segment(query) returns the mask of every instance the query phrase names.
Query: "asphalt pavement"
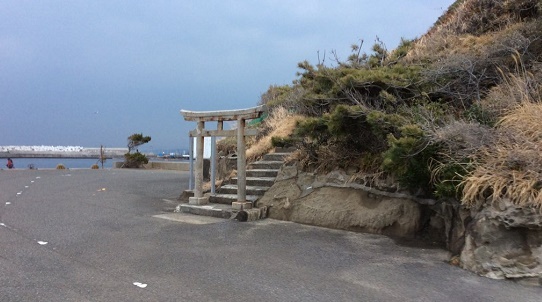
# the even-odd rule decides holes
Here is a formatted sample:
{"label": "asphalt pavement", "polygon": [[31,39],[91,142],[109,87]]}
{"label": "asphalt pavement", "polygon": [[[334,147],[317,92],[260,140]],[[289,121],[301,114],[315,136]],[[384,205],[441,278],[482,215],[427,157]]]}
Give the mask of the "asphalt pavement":
{"label": "asphalt pavement", "polygon": [[483,278],[447,263],[448,252],[442,250],[402,245],[385,236],[333,230],[268,219],[252,222],[239,222],[172,212],[177,204],[176,199],[187,186],[188,174],[184,172],[122,169],[89,170],[0,170],[0,301],[312,301],[542,301],[542,289],[508,281]]}

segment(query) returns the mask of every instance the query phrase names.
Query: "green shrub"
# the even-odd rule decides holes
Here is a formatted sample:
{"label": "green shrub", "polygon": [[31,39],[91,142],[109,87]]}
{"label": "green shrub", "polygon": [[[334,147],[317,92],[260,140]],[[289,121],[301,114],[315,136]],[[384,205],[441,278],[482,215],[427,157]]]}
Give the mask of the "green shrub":
{"label": "green shrub", "polygon": [[66,168],[64,165],[60,163],[61,164],[57,164],[56,169],[61,170],[67,169]]}
{"label": "green shrub", "polygon": [[91,169],[99,169],[99,168],[98,164],[93,164],[91,167]]}
{"label": "green shrub", "polygon": [[483,109],[483,107],[477,104],[474,104],[464,112],[464,115],[467,120],[477,122],[483,125],[486,125],[491,127],[495,126],[497,120],[495,116],[489,112]]}
{"label": "green shrub", "polygon": [[412,47],[414,43],[414,41],[409,39],[401,38],[401,39],[400,43],[396,49],[392,51],[387,59],[388,62],[393,64],[394,63],[395,63],[402,58],[405,57]]}
{"label": "green shrub", "polygon": [[407,125],[400,128],[401,135],[398,139],[392,135],[388,135],[389,149],[383,153],[383,169],[396,177],[402,186],[414,192],[421,190],[422,194],[427,195],[432,192],[431,177],[429,166],[431,159],[436,157],[437,149],[435,145],[430,145],[424,136],[422,129],[417,125]]}
{"label": "green shrub", "polygon": [[289,137],[280,137],[274,136],[272,137],[271,138],[271,143],[273,147],[286,148],[291,147],[295,145],[297,141],[295,138]]}
{"label": "green shrub", "polygon": [[461,199],[463,188],[463,181],[468,174],[472,171],[473,167],[471,161],[467,159],[464,159],[460,162],[453,161],[445,163],[440,163],[432,172],[432,179],[434,187],[434,195],[438,198],[450,198]]}
{"label": "green shrub", "polygon": [[399,128],[408,123],[406,118],[398,114],[388,114],[382,111],[376,110],[371,110],[367,115],[367,121],[371,126],[373,133],[378,136],[385,139],[389,133],[399,136]]}
{"label": "green shrub", "polygon": [[338,105],[335,109],[329,116],[328,127],[330,135],[341,145],[344,150],[353,151],[357,153],[368,152],[374,153],[383,151],[386,147],[386,141],[385,136],[375,131],[372,124],[367,121],[367,111],[358,106],[352,106]]}
{"label": "green shrub", "polygon": [[134,152],[136,153],[127,153],[123,156],[125,157],[124,166],[126,168],[139,168],[143,165],[148,163],[148,158],[143,154],[139,152]]}
{"label": "green shrub", "polygon": [[326,116],[315,118],[308,118],[299,122],[294,133],[294,135],[300,138],[307,138],[312,142],[316,144],[320,144],[326,142],[330,138],[330,134],[328,130],[328,117]]}

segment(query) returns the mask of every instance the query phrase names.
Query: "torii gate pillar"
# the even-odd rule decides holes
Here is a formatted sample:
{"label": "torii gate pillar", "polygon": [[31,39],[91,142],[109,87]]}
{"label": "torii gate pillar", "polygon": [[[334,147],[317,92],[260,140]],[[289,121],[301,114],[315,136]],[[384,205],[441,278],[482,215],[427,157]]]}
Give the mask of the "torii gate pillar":
{"label": "torii gate pillar", "polygon": [[[203,182],[203,145],[205,136],[237,136],[237,171],[238,183],[237,202],[232,202],[232,208],[236,210],[241,210],[253,207],[251,203],[246,201],[246,145],[245,136],[256,134],[253,132],[247,133],[245,126],[245,120],[259,118],[267,108],[264,105],[246,109],[218,111],[208,111],[200,112],[181,110],[181,113],[186,121],[197,121],[197,127],[195,131],[191,131],[190,135],[196,137],[196,149],[195,180],[194,197],[189,197],[189,204],[199,205],[208,203],[208,197],[204,197],[202,188]],[[237,121],[237,131],[227,130],[223,130],[221,126],[224,121]],[[218,130],[205,130],[205,121],[218,121]]]}

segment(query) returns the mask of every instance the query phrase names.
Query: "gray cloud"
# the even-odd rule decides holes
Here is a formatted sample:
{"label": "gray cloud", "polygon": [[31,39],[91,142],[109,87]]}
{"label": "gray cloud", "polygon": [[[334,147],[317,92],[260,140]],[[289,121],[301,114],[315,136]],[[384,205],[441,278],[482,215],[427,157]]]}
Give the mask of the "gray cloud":
{"label": "gray cloud", "polygon": [[449,0],[385,1],[350,0],[328,1],[288,1],[282,0],[240,1],[30,1],[6,0],[0,2],[0,96],[5,114],[0,119],[0,128],[10,130],[2,135],[0,145],[42,145],[123,146],[128,135],[137,131],[152,136],[154,146],[173,148],[186,146],[187,139],[183,138],[194,125],[183,121],[179,109],[202,110],[244,108],[256,105],[260,95],[272,84],[289,84],[295,77],[298,62],[305,60],[316,63],[317,54],[334,50],[343,58],[348,57],[350,45],[364,38],[368,49],[377,35],[391,48],[396,46],[401,37],[412,38],[423,34],[453,1]]}

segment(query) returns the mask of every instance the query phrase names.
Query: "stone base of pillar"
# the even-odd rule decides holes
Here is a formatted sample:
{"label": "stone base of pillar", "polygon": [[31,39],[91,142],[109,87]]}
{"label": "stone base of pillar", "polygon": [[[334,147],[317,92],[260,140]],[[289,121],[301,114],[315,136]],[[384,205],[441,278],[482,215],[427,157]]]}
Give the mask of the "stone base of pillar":
{"label": "stone base of pillar", "polygon": [[206,197],[189,197],[189,204],[192,205],[204,205],[209,203],[209,198],[208,196]]}
{"label": "stone base of pillar", "polygon": [[232,209],[235,210],[241,210],[252,209],[252,203],[248,202],[232,202]]}

